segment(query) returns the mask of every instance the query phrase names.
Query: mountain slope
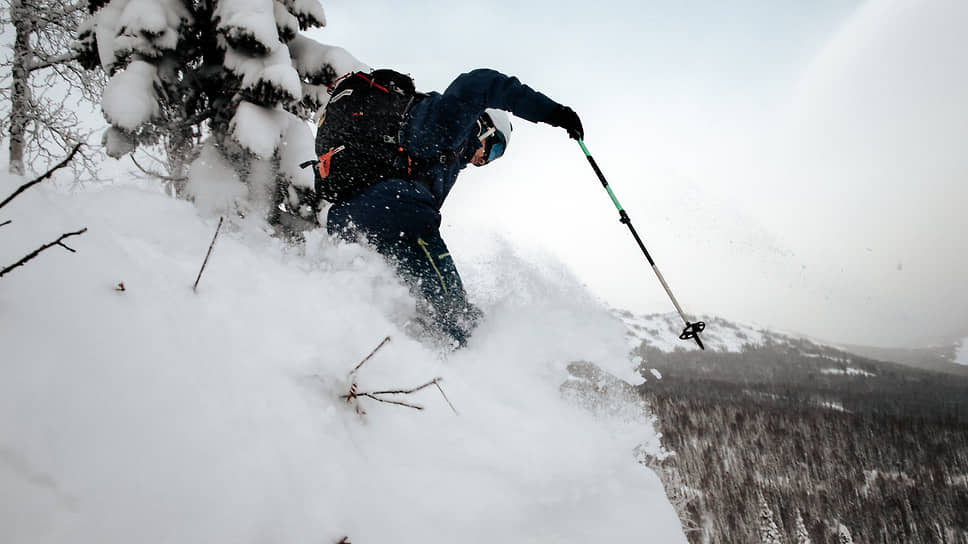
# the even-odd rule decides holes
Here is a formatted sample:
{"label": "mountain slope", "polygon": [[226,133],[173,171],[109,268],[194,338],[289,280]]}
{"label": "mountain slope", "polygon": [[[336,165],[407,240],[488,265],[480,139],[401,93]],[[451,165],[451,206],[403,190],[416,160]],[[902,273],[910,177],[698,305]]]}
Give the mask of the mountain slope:
{"label": "mountain slope", "polygon": [[[760,542],[763,511],[771,508],[785,542],[796,542],[795,525],[802,522],[814,542],[836,541],[839,524],[849,526],[851,533],[879,542],[960,541],[967,535],[964,512],[968,493],[963,481],[968,465],[968,378],[864,357],[804,339],[707,319],[710,349],[668,349],[664,338],[651,342],[647,328],[675,338],[664,326],[678,325],[673,316],[652,316],[632,320],[643,327],[633,337],[643,372],[649,370],[662,379],[650,379],[638,388],[656,414],[666,449],[676,452],[661,465],[669,490],[681,490],[676,502],[692,543]],[[741,336],[749,341],[737,347],[736,339]]]}
{"label": "mountain slope", "polygon": [[922,369],[968,376],[968,354],[962,355],[960,344],[918,349],[884,348],[866,346],[848,345],[843,346],[843,350],[863,356],[885,361],[890,361]]}
{"label": "mountain slope", "polygon": [[[809,352],[816,354],[842,352],[834,357],[846,360],[853,358],[889,362],[923,370],[968,376],[968,347],[968,339],[951,345],[928,348],[885,348],[869,346],[829,344],[814,340],[802,335],[774,331],[717,317],[702,316],[708,326],[702,335],[705,346],[712,351],[739,353],[746,347],[760,347],[766,344],[781,346],[803,346]],[[670,352],[678,349],[691,351],[699,349],[694,342],[685,342],[678,339],[683,327],[682,319],[676,313],[637,315],[624,311],[615,312],[627,326],[629,345],[634,349],[644,344],[665,352]]]}
{"label": "mountain slope", "polygon": [[[571,279],[504,255],[487,270],[467,269],[469,284],[481,288],[478,301],[490,316],[466,349],[444,358],[400,333],[414,302],[380,258],[358,246],[337,245],[317,233],[301,248],[290,248],[261,231],[257,223],[232,218],[223,229],[196,293],[191,289],[218,219],[200,217],[195,207],[134,184],[76,190],[70,195],[41,184],[0,211],[12,223],[0,228],[0,263],[8,264],[65,232],[87,226],[88,232],[69,241],[76,254],[55,246],[0,281],[0,539],[5,542],[336,542],[346,535],[353,542],[631,541],[646,535],[658,542],[685,542],[681,527],[656,475],[637,462],[635,450],[662,455],[650,419],[596,416],[562,398],[557,387],[567,379],[566,362],[577,359],[594,360],[618,375],[632,376],[622,324]],[[339,397],[350,390],[349,372],[388,335],[392,338],[357,373],[359,392],[411,388],[437,377],[457,416],[435,386],[398,398],[425,410],[358,399],[365,417]],[[0,175],[0,195],[10,194],[23,180]]]}

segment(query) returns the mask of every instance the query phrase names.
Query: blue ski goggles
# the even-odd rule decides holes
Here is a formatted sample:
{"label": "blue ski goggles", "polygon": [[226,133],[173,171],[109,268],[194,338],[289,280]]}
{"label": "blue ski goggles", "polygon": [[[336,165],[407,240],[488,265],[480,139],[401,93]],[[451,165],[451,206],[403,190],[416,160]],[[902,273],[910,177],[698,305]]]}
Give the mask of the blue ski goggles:
{"label": "blue ski goggles", "polygon": [[495,131],[484,140],[486,162],[488,163],[502,156],[505,152],[507,143],[504,135],[497,131]]}

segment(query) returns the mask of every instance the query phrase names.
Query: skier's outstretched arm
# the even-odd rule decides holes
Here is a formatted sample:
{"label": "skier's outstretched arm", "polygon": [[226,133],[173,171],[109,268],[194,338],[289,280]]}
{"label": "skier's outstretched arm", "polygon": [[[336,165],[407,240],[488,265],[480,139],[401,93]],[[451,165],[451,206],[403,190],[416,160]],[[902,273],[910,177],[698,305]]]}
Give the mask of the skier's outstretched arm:
{"label": "skier's outstretched arm", "polygon": [[565,128],[573,138],[581,138],[583,134],[580,120],[573,110],[524,84],[516,77],[503,74],[495,70],[481,68],[459,75],[444,92],[436,114],[444,117],[437,120],[438,126],[449,128],[455,145],[464,137],[486,108],[493,108],[505,110],[520,118],[534,122],[542,122],[554,126]]}

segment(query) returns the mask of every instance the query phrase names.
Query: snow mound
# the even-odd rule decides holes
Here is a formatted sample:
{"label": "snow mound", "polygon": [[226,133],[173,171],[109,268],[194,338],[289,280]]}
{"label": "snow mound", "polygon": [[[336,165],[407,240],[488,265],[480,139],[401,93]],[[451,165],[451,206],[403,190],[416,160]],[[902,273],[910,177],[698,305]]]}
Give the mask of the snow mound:
{"label": "snow mound", "polygon": [[[12,223],[0,228],[0,263],[8,264],[64,233],[87,226],[88,232],[69,241],[76,254],[55,246],[0,280],[0,539],[9,543],[200,542],[337,542],[346,535],[353,542],[566,542],[686,541],[656,474],[636,462],[635,448],[659,442],[648,421],[597,416],[563,399],[559,391],[569,360],[592,359],[609,367],[628,366],[623,325],[567,278],[552,278],[513,259],[495,260],[486,271],[468,266],[469,286],[506,280],[505,289],[485,290],[479,302],[490,316],[466,349],[445,358],[401,334],[400,325],[414,312],[414,301],[380,258],[361,246],[337,244],[315,232],[302,249],[288,247],[263,232],[260,223],[227,218],[196,293],[191,288],[219,220],[154,188],[128,184],[82,189],[68,195],[42,183],[0,210]],[[438,377],[458,416],[434,386],[401,398],[423,410],[359,399],[363,417],[341,398],[350,388],[349,372],[386,336],[393,338],[357,372],[358,392],[414,387]],[[0,175],[0,194],[10,194],[23,180]]]}

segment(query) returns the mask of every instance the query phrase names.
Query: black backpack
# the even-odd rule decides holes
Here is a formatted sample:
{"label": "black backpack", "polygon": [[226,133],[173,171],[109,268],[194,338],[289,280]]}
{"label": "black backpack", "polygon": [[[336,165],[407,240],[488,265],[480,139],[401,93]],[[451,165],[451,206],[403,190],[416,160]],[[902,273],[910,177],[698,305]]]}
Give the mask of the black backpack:
{"label": "black backpack", "polygon": [[393,177],[406,178],[408,171],[408,156],[401,142],[403,123],[411,107],[425,95],[416,93],[413,80],[407,75],[388,69],[382,69],[369,72],[354,72],[335,82],[328,90],[330,98],[319,121],[315,144],[318,160],[312,162],[315,166],[315,189],[317,196],[332,202],[339,202],[347,199],[379,181]]}

